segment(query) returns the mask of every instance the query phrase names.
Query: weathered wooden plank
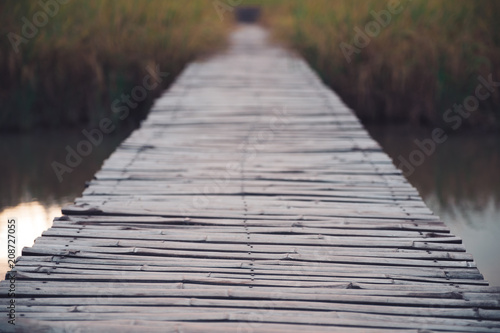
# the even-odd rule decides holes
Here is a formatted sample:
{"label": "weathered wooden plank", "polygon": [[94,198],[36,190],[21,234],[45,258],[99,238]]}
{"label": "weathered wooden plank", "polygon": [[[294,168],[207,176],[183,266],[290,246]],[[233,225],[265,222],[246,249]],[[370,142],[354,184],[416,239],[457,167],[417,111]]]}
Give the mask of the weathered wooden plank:
{"label": "weathered wooden plank", "polygon": [[251,252],[252,249],[248,247],[246,252],[236,252],[212,251],[200,248],[197,252],[193,249],[187,250],[156,249],[135,247],[102,247],[94,246],[90,247],[86,246],[71,245],[70,247],[52,245],[46,246],[40,245],[23,250],[23,255],[65,255],[73,253],[83,257],[95,257],[99,258],[100,254],[111,255],[115,254],[120,255],[131,255],[135,257],[173,257],[194,258],[204,258],[227,259],[246,260],[249,258],[256,260],[285,260],[311,262],[326,263],[356,263],[362,265],[403,266],[430,267],[475,267],[475,265],[470,259],[466,261],[460,260],[438,260],[438,258],[421,258],[417,259],[405,258],[379,257],[372,256],[370,257],[360,256],[346,254],[342,256],[334,255],[335,251],[318,253],[313,252],[308,254],[294,253],[290,252],[280,253],[267,253]]}
{"label": "weathered wooden plank", "polygon": [[[195,234],[209,234],[213,233],[240,234],[246,234],[248,229],[253,234],[258,234],[267,235],[271,234],[281,235],[285,234],[290,235],[312,235],[345,236],[354,236],[380,238],[387,238],[403,240],[409,238],[413,239],[418,238],[426,239],[429,238],[455,238],[447,232],[430,232],[397,230],[390,230],[386,229],[382,230],[363,230],[357,229],[327,228],[328,227],[321,228],[297,226],[286,227],[274,226],[264,226],[260,227],[254,226],[248,226],[242,229],[243,223],[240,222],[238,226],[231,227],[231,226],[218,227],[205,225],[199,227],[186,225],[177,227],[169,226],[168,229],[161,228],[171,234],[182,234],[186,233]],[[85,230],[87,231],[100,230],[108,232],[133,229],[139,232],[144,230],[159,229],[160,227],[155,228],[150,226],[139,225],[135,227],[129,226],[124,227],[123,224],[114,226],[108,226],[87,224],[85,225],[75,225],[73,229]],[[69,226],[64,223],[61,225],[67,229]]]}
{"label": "weathered wooden plank", "polygon": [[[254,316],[258,318],[250,321],[264,322],[308,324],[325,325],[360,326],[379,328],[404,328],[406,323],[423,324],[432,329],[445,329],[450,330],[455,327],[460,330],[464,327],[469,327],[468,332],[486,332],[500,328],[500,322],[487,320],[425,317],[415,316],[370,314],[333,311],[319,313],[308,311],[289,310],[285,311],[276,309],[253,309],[250,317],[247,312],[238,309],[203,307],[193,307],[189,312],[184,308],[169,307],[167,312],[163,309],[139,312],[142,319],[169,321],[219,321],[223,320],[236,321],[247,321]],[[73,307],[54,314],[50,307],[46,313],[29,312],[30,317],[46,320],[83,320],[87,321],[98,320],[108,320],[118,318],[127,319],[136,310],[141,308],[133,307],[127,312],[94,311],[103,309],[103,307],[82,307]]]}
{"label": "weathered wooden plank", "polygon": [[[398,297],[371,295],[320,293],[301,293],[292,291],[284,292],[275,292],[270,287],[268,291],[257,290],[258,284],[253,288],[240,286],[216,285],[210,288],[206,285],[198,285],[198,289],[192,288],[183,289],[183,282],[161,284],[161,287],[144,289],[137,287],[133,284],[128,284],[124,281],[111,281],[109,287],[100,288],[94,287],[94,282],[88,281],[73,283],[67,288],[62,280],[51,285],[45,286],[41,283],[37,286],[19,286],[18,298],[22,298],[85,297],[108,297],[112,298],[127,297],[137,297],[141,299],[145,297],[161,298],[166,297],[180,298],[239,299],[262,300],[289,300],[300,301],[357,304],[385,305],[407,307],[419,306],[424,307],[465,308],[484,308],[498,311],[499,303],[498,297],[494,299],[482,299],[438,298],[418,297],[419,293],[409,297],[402,296]],[[295,289],[309,289],[306,284],[293,283]],[[328,287],[322,288],[329,291]]]}
{"label": "weathered wooden plank", "polygon": [[[316,245],[316,246],[382,248],[391,248],[422,249],[432,251],[453,251],[462,252],[464,249],[459,238],[455,237],[439,237],[394,239],[390,238],[355,237],[339,236],[317,235],[290,235],[284,234],[279,236],[281,245],[300,246]],[[151,230],[147,231],[129,230],[118,230],[95,232],[85,230],[84,228],[80,229],[53,228],[44,232],[42,236],[65,237],[80,238],[111,239],[117,242],[120,240],[141,240],[145,238],[158,241],[173,241],[197,243],[199,245],[206,243],[214,243],[247,244],[251,243],[247,235],[233,234],[228,235],[208,234],[173,233],[168,230]],[[251,244],[276,244],[276,236],[257,234],[252,234]]]}
{"label": "weathered wooden plank", "polygon": [[154,271],[169,271],[173,268],[178,268],[180,272],[187,267],[199,269],[207,268],[214,272],[223,271],[223,268],[234,268],[248,270],[261,270],[270,274],[291,274],[298,273],[303,275],[324,276],[339,276],[362,277],[366,274],[371,277],[377,277],[377,274],[405,276],[409,279],[417,277],[426,277],[446,279],[468,279],[483,280],[482,276],[475,267],[463,268],[449,267],[445,268],[437,267],[422,267],[410,270],[396,266],[376,266],[324,263],[312,265],[305,262],[285,260],[255,260],[249,259],[244,261],[240,260],[201,258],[190,258],[188,262],[183,258],[169,257],[168,261],[143,258],[136,260],[130,256],[108,255],[106,259],[72,256],[30,256],[22,257],[18,266],[37,266],[41,268],[47,263],[58,265],[66,263],[84,263],[90,265],[99,265],[100,269],[108,267],[117,269],[121,266],[126,266],[128,271],[134,266],[137,270]]}
{"label": "weathered wooden plank", "polygon": [[[107,302],[88,305],[84,305],[88,299],[81,298],[78,307],[62,298],[60,303],[55,298],[56,306],[46,302],[32,302],[28,305],[19,305],[19,311],[24,313],[37,312],[38,306],[43,305],[47,312],[59,313],[63,312],[106,313],[161,313],[167,311],[186,312],[193,308],[205,311],[233,311],[244,308],[257,309],[261,311],[266,308],[273,309],[277,308],[282,309],[309,311],[335,311],[357,313],[363,313],[428,317],[436,317],[491,320],[500,319],[497,315],[489,310],[476,311],[469,309],[416,308],[387,306],[383,307],[370,305],[352,305],[346,304],[340,305],[332,303],[320,302],[269,301],[232,300],[186,299],[182,298],[176,299],[171,298],[151,301],[150,299],[127,299],[127,303],[121,298],[111,300],[116,302]],[[106,303],[113,303],[117,305],[110,305]]]}
{"label": "weathered wooden plank", "polygon": [[[262,292],[273,292],[299,294],[345,295],[383,296],[386,297],[412,297],[444,299],[483,300],[498,301],[500,293],[499,287],[493,287],[481,285],[474,285],[414,284],[410,285],[400,284],[376,284],[352,282],[340,282],[336,283],[331,283],[331,288],[326,289],[313,287],[299,288],[292,283],[290,285],[282,287],[276,286],[253,286],[251,290]],[[226,289],[227,287],[223,285],[207,284],[202,285],[191,283],[159,283],[115,281],[113,278],[106,281],[93,281],[90,287],[95,290],[102,290],[110,288],[122,288],[126,286],[152,291],[156,289],[204,289]],[[30,288],[34,289],[42,286],[54,288],[56,287],[77,288],[81,286],[81,282],[69,281],[54,281],[20,280],[21,286],[27,290]],[[238,285],[232,285],[231,290],[240,290],[249,291],[248,286]],[[116,275],[122,276],[128,273],[115,270]],[[22,302],[22,296],[18,299]],[[446,307],[443,305],[437,305],[440,307]],[[4,299],[4,303],[9,301]]]}
{"label": "weathered wooden plank", "polygon": [[[309,332],[326,332],[341,333],[345,332],[368,333],[383,333],[388,332],[417,333],[417,330],[404,330],[388,328],[381,329],[350,327],[343,327],[337,328],[330,326],[329,327],[314,325],[297,325],[254,322],[243,321],[239,323],[219,322],[215,325],[209,325],[205,322],[198,323],[178,322],[173,321],[139,320],[124,319],[120,320],[102,320],[90,322],[88,321],[60,321],[28,320],[21,318],[18,325],[17,329],[22,330],[28,330],[35,333],[62,333],[72,329],[82,333],[92,333],[96,332],[109,333],[119,332],[126,333],[147,332],[170,333],[186,332],[199,333],[217,333],[236,332],[244,330],[260,330],[272,333],[295,332],[302,332],[305,330]],[[10,326],[6,332],[14,332]]]}
{"label": "weathered wooden plank", "polygon": [[164,225],[169,228],[178,225],[185,227],[208,226],[234,226],[265,227],[269,228],[280,227],[298,227],[338,229],[397,230],[409,230],[423,232],[431,232],[435,231],[443,233],[450,233],[449,228],[442,222],[434,220],[430,221],[421,221],[415,222],[399,220],[391,221],[374,219],[370,219],[362,217],[352,218],[341,218],[329,217],[325,219],[308,220],[304,219],[298,221],[294,220],[285,220],[261,219],[257,220],[247,219],[230,219],[174,218],[155,216],[109,216],[97,215],[91,216],[78,215],[74,216],[64,216],[60,218],[56,218],[54,222],[54,227],[71,227],[74,225],[123,225],[136,224],[143,225],[147,224],[152,225]]}
{"label": "weathered wooden plank", "polygon": [[352,256],[367,257],[390,258],[399,258],[437,260],[451,260],[472,261],[472,257],[469,253],[459,252],[429,251],[425,250],[410,250],[391,248],[378,248],[368,252],[363,248],[359,248],[304,246],[288,246],[276,244],[263,245],[257,244],[253,244],[250,249],[248,244],[239,244],[207,243],[200,247],[192,246],[194,245],[186,242],[144,240],[120,240],[85,238],[41,237],[36,240],[34,247],[38,248],[40,246],[59,248],[66,248],[66,250],[75,250],[75,247],[84,247],[88,250],[93,247],[102,248],[99,252],[106,253],[106,248],[132,248],[167,249],[182,250],[205,251],[215,251],[236,253],[241,252],[246,254],[249,250],[253,253],[271,253],[276,254],[283,253],[304,254],[313,255],[319,262],[323,258],[334,256]]}

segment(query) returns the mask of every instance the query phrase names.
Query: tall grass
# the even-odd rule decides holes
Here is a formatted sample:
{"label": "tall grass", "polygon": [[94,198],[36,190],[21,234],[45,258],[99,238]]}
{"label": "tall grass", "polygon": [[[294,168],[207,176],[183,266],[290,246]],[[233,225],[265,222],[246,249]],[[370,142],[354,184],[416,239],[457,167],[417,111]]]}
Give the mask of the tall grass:
{"label": "tall grass", "polygon": [[[264,20],[274,31],[276,38],[298,50],[321,76],[324,81],[337,91],[365,122],[375,122],[386,121],[433,125],[446,125],[443,119],[444,114],[454,103],[461,104],[466,96],[473,95],[480,75],[486,77],[491,73],[494,81],[500,81],[500,1],[492,0],[471,1],[465,0],[401,0],[403,12],[391,15],[391,22],[376,35],[370,39],[370,43],[353,55],[349,64],[340,47],[340,43],[352,44],[356,26],[364,32],[366,23],[375,20],[370,11],[379,12],[388,8],[389,0],[313,0],[309,1],[295,0],[248,0],[246,2],[263,6]],[[500,87],[494,94],[480,105],[479,111],[474,112],[466,121],[469,126],[500,128]]]}
{"label": "tall grass", "polygon": [[[445,111],[474,92],[479,74],[486,78],[490,73],[495,81],[500,80],[500,0],[471,1],[467,0],[400,0],[404,8],[401,13],[392,15],[390,24],[347,61],[340,48],[341,43],[352,44],[356,27],[364,31],[366,24],[374,20],[370,13],[388,9],[388,0],[243,0],[242,5],[261,5],[263,14],[263,22],[271,28],[276,39],[299,51],[320,75],[358,114],[366,122],[409,122],[413,124],[442,125]],[[41,126],[95,125],[103,116],[113,116],[110,106],[114,99],[141,83],[147,65],[157,64],[173,78],[195,56],[223,47],[230,20],[220,20],[211,0],[178,1],[174,0],[104,0],[71,1],[60,7],[58,13],[28,42],[20,46],[17,54],[6,36],[10,31],[20,35],[24,17],[31,21],[34,13],[41,10],[37,0],[3,0],[0,4],[0,129],[29,129]],[[498,88],[466,121],[471,126],[500,128],[500,92]],[[159,90],[149,94],[142,107],[134,110],[135,117],[141,117]]]}
{"label": "tall grass", "polygon": [[[194,57],[217,49],[224,45],[229,21],[220,20],[210,0],[185,1],[167,0],[99,0],[73,1],[60,5],[56,15],[49,17],[48,23],[41,27],[36,35],[25,43],[21,43],[17,53],[8,38],[10,32],[22,36],[23,16],[33,23],[33,15],[43,10],[38,1],[26,0],[5,0],[0,3],[0,106],[0,129],[30,129],[43,126],[54,127],[88,124],[92,126],[105,116],[117,118],[111,111],[111,103],[123,93],[128,94],[135,85],[141,85],[147,66],[159,65],[160,71],[169,73],[169,80],[163,81],[162,88]],[[129,120],[143,116],[147,106],[159,92],[160,88],[149,94],[142,106],[134,109]]]}

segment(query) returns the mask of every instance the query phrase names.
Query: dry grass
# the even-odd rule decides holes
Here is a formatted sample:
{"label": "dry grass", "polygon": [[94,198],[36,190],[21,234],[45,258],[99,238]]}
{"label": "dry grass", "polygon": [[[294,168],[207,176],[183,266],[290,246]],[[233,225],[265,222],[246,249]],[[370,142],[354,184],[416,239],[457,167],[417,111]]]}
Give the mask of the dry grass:
{"label": "dry grass", "polygon": [[[366,123],[386,121],[438,125],[443,123],[443,114],[455,103],[462,103],[465,97],[474,93],[478,76],[492,74],[494,81],[500,81],[500,4],[497,0],[470,1],[466,0],[402,0],[403,8],[401,13],[391,15],[391,22],[347,61],[339,46],[343,43],[352,45],[356,26],[363,30],[368,22],[375,20],[369,12],[387,10],[389,0],[243,0],[242,5],[258,4],[263,7],[264,21],[274,32],[277,39],[298,50],[329,85],[338,92]],[[156,63],[173,78],[192,57],[221,48],[224,43],[230,20],[220,21],[211,0],[182,1],[170,0],[101,0],[73,1],[61,6],[57,14],[16,53],[6,35],[10,32],[21,34],[22,18],[27,17],[31,22],[33,14],[41,10],[36,0],[5,0],[0,3],[1,34],[0,45],[0,104],[0,128],[30,129],[34,127],[88,124],[92,126],[104,116],[112,115],[110,107],[113,100],[142,81],[147,65]],[[498,90],[467,120],[470,126],[500,128],[500,94]],[[157,92],[149,95],[144,107],[135,109],[136,118],[142,116]]]}
{"label": "dry grass", "polygon": [[[363,32],[367,23],[374,20],[371,11],[379,12],[388,8],[389,0],[313,0],[309,1],[293,0],[247,1],[264,6],[265,21],[274,31],[277,38],[297,49],[320,74],[324,81],[333,87],[365,122],[376,121],[410,122],[414,124],[442,125],[444,112],[455,103],[462,103],[465,97],[474,93],[478,75],[487,77],[490,73],[495,81],[500,81],[500,2],[495,0],[470,1],[464,0],[402,0],[402,13],[391,14],[391,21],[386,27],[382,27],[379,34],[371,37],[368,46],[359,49],[359,54],[353,54],[349,63],[340,48],[341,43],[353,45],[352,40],[356,33],[354,29],[358,26]],[[494,94],[480,105],[480,111],[476,111],[468,120],[468,124],[477,127],[500,127],[500,87]]]}
{"label": "dry grass", "polygon": [[[0,101],[2,108],[0,115],[0,129],[30,129],[43,126],[53,127],[86,124],[93,127],[103,116],[112,116],[111,102],[123,93],[129,93],[134,86],[141,83],[146,73],[145,68],[149,65],[159,64],[161,72],[170,72],[169,78],[173,78],[194,57],[223,47],[228,29],[228,20],[221,22],[210,0],[193,1],[159,0],[98,0],[72,1],[60,6],[55,15],[49,18],[48,23],[41,27],[35,37],[20,45],[17,54],[8,38],[8,33],[13,32],[22,37],[23,16],[32,22],[34,13],[42,11],[38,1],[24,0],[7,0],[0,3],[1,36],[0,43]],[[133,118],[142,117],[151,101],[158,93],[158,89],[148,95],[148,99],[135,109]],[[162,87],[166,86],[170,80],[164,80]]]}

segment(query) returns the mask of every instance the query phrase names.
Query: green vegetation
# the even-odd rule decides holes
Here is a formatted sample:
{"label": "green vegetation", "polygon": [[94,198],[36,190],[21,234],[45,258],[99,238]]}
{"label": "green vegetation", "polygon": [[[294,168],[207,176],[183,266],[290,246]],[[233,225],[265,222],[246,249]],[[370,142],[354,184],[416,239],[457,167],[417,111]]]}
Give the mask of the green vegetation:
{"label": "green vegetation", "polygon": [[[68,0],[5,0],[0,3],[0,36],[0,129],[26,130],[41,127],[96,126],[103,117],[113,117],[119,123],[133,122],[142,117],[153,99],[195,56],[216,50],[225,44],[229,20],[220,20],[210,0],[193,1],[159,0],[88,0],[84,1]],[[143,79],[148,73],[145,67],[156,68],[170,74],[154,91],[148,91],[147,98],[131,111],[131,116],[124,121],[119,121],[111,109],[112,102],[123,94],[130,94],[135,85],[143,86]],[[44,8],[39,3],[53,4]]]}
{"label": "green vegetation", "polygon": [[[387,121],[429,125],[443,125],[446,111],[456,103],[461,104],[467,96],[474,95],[479,75],[487,78],[490,73],[494,81],[500,81],[500,2],[495,0],[470,1],[466,0],[400,0],[395,14],[390,12],[391,0],[280,0],[249,0],[245,3],[264,5],[264,22],[274,30],[276,38],[297,49],[320,75],[358,114],[365,122],[376,122]],[[466,121],[469,126],[482,128],[489,127],[500,128],[500,86],[491,96],[481,102],[480,107]],[[352,41],[357,34],[355,27],[367,35],[369,41],[358,47]],[[371,11],[380,14],[382,10],[390,13],[390,22],[381,17],[377,20]],[[373,30],[366,31],[366,25],[373,21],[378,23],[367,26]],[[352,51],[347,45],[356,47],[358,53]],[[377,34],[376,24],[381,28]]]}

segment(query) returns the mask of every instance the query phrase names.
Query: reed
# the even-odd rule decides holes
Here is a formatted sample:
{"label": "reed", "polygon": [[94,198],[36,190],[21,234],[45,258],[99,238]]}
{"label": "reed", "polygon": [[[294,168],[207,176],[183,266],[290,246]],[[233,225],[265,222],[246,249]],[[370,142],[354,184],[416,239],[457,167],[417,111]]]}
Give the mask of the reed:
{"label": "reed", "polygon": [[[163,0],[98,0],[76,1],[42,0],[43,3],[56,3],[58,8],[43,8],[38,1],[26,0],[7,0],[0,3],[1,36],[0,43],[0,103],[2,107],[0,114],[0,125],[2,129],[26,130],[41,127],[82,126],[96,126],[103,117],[117,117],[111,110],[111,103],[122,94],[130,94],[132,88],[141,84],[147,72],[146,67],[158,65],[161,71],[170,73],[158,88],[148,92],[147,98],[139,104],[125,121],[116,121],[122,124],[135,121],[144,116],[152,100],[194,57],[217,50],[225,44],[229,20],[220,20],[210,0],[189,1]],[[34,37],[26,27],[23,35],[24,17],[38,29]],[[19,43],[12,42],[13,34],[26,39]],[[43,11],[48,19],[43,26],[43,15]]]}
{"label": "reed", "polygon": [[[493,0],[470,1],[464,0],[401,0],[402,12],[391,15],[391,21],[369,40],[368,44],[346,57],[340,45],[352,45],[358,28],[366,33],[365,26],[375,20],[372,11],[378,13],[388,9],[390,0],[243,0],[241,5],[258,5],[262,7],[263,21],[273,32],[275,39],[300,52],[326,83],[339,93],[365,123],[384,122],[403,122],[418,125],[449,126],[445,116],[448,109],[473,94],[480,75],[500,82],[500,24],[500,2]],[[24,16],[30,21],[41,8],[38,1],[22,0],[5,0],[0,3],[1,34],[0,43],[0,129],[31,129],[36,127],[94,126],[105,116],[114,117],[110,107],[114,100],[140,83],[146,74],[145,67],[157,64],[173,79],[192,58],[223,48],[231,20],[221,21],[211,0],[182,1],[168,0],[107,0],[67,1],[38,33],[20,46],[17,54],[7,36],[11,32],[21,35]],[[490,97],[480,103],[480,108],[463,122],[469,126],[479,128],[500,128],[500,89],[496,88]],[[152,101],[171,80],[165,80],[161,87],[150,93],[127,121],[134,122],[144,116]]]}
{"label": "reed", "polygon": [[[390,0],[313,0],[309,1],[293,0],[248,0],[249,3],[263,6],[264,22],[273,29],[275,37],[301,53],[322,78],[328,84],[354,109],[364,122],[405,122],[417,125],[449,126],[445,113],[454,103],[461,104],[468,95],[474,95],[479,74],[486,78],[491,74],[494,81],[500,81],[500,2],[493,0],[472,1],[462,0],[421,0],[415,1],[401,0],[401,13],[391,14],[391,21],[384,27],[381,23],[379,33],[374,29],[367,45],[357,49],[360,53],[353,53],[348,61],[340,46],[353,45],[357,27],[366,34],[365,26],[375,19],[371,11],[378,13],[389,8]],[[488,98],[480,103],[479,111],[475,111],[463,122],[469,126],[481,128],[489,127],[500,128],[500,87]]]}

